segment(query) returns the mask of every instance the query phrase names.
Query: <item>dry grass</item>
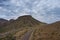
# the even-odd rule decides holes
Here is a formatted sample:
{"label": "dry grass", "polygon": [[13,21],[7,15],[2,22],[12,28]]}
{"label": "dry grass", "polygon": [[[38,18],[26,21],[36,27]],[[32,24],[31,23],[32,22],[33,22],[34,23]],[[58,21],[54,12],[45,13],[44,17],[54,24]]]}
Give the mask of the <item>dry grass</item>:
{"label": "dry grass", "polygon": [[14,35],[16,38],[16,40],[23,38],[21,37],[24,36],[25,33],[29,31],[29,29],[27,28],[23,28],[23,29],[15,33]]}
{"label": "dry grass", "polygon": [[[32,32],[30,37],[29,40],[60,40],[60,22],[57,22],[52,24],[48,24],[48,25],[44,23],[38,21],[32,18],[30,17],[32,16],[27,17],[29,16],[23,16],[25,17],[21,17],[11,23],[5,27],[1,29],[0,28],[1,31],[0,32],[4,32],[2,33],[6,32],[10,32],[10,34],[8,33],[5,38],[0,39],[1,40],[19,40],[23,37],[26,32],[31,30],[32,28],[33,32]],[[12,32],[11,33],[11,31],[12,31]]]}
{"label": "dry grass", "polygon": [[50,26],[51,27],[47,26],[42,26],[44,27],[36,27],[34,30],[34,31],[30,40],[60,40],[60,31],[59,33],[60,29],[56,28],[58,27]]}

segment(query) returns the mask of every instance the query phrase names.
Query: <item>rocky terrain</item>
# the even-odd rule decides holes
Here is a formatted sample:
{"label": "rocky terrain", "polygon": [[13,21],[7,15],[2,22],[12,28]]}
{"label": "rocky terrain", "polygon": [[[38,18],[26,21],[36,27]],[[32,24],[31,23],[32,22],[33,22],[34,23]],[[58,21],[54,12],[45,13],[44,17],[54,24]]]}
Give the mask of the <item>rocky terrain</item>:
{"label": "rocky terrain", "polygon": [[29,15],[23,15],[25,16],[21,16],[19,17],[15,20],[12,19],[8,21],[9,20],[2,19],[4,20],[0,20],[0,40],[60,40],[60,21],[50,24],[44,23],[39,21],[35,19],[31,16]]}

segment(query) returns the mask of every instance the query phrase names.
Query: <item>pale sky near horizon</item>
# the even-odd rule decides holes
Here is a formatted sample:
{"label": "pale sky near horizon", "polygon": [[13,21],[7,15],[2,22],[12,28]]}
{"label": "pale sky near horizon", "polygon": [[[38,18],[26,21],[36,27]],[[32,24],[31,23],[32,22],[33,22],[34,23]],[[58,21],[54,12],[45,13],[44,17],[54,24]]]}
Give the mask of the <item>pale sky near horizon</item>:
{"label": "pale sky near horizon", "polygon": [[30,15],[34,17],[36,19],[43,22],[50,23],[58,21],[60,21],[60,0],[0,0],[0,18],[9,19],[7,20],[11,19],[15,19],[20,16],[25,15]]}

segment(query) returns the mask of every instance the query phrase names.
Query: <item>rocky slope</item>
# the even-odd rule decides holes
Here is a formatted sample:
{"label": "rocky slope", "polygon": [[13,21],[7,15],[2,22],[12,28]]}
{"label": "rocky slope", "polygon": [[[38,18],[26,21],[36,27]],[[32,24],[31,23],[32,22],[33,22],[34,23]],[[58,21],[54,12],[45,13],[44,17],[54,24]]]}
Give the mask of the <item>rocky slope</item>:
{"label": "rocky slope", "polygon": [[[0,34],[2,37],[0,37],[0,40],[24,40],[26,36],[26,39],[33,40],[60,40],[60,21],[50,24],[47,24],[39,21],[33,18],[33,17],[29,15],[26,15],[19,17],[15,20],[11,19],[8,23],[9,24],[4,27],[0,28],[1,31],[0,32],[3,31],[2,32],[2,36],[1,33]],[[31,30],[31,34],[30,32]]]}

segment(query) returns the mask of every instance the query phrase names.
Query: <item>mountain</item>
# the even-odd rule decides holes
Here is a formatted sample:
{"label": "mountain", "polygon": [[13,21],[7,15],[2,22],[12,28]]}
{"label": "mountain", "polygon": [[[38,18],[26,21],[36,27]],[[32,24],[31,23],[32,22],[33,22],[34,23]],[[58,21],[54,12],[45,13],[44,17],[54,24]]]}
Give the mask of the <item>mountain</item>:
{"label": "mountain", "polygon": [[[17,20],[12,19],[8,21],[4,20],[6,21],[2,20],[1,23],[3,22],[4,23],[7,25],[1,28],[0,26],[0,40],[60,40],[60,21],[54,23],[48,24],[41,22],[33,18],[32,16],[28,15],[23,15],[25,16],[21,16],[16,19]],[[6,23],[7,23],[8,24],[6,24]]]}
{"label": "mountain", "polygon": [[[18,38],[16,35],[18,34],[19,36],[22,35],[28,31],[32,29],[33,29],[38,26],[42,26],[46,24],[46,23],[41,22],[33,18],[32,16],[28,15],[23,15],[25,16],[21,16],[16,19],[17,20],[12,19],[7,22],[7,21],[6,20],[5,25],[7,23],[7,25],[0,28],[0,35],[1,35],[0,38],[2,40],[2,38],[5,40],[11,40],[9,39],[13,40],[11,39],[12,37],[15,38],[12,36],[16,36]],[[1,20],[1,22],[2,22],[2,21]],[[2,33],[3,34],[1,34],[1,33]],[[8,37],[7,38],[7,36],[8,36]]]}
{"label": "mountain", "polygon": [[34,34],[33,32],[33,37],[31,37],[35,40],[60,40],[60,21],[50,24],[45,25],[41,27],[39,27],[36,29],[35,30]]}
{"label": "mountain", "polygon": [[[17,20],[12,19],[8,21],[4,22],[6,24],[7,22],[7,25],[1,28],[0,29],[0,40],[60,40],[60,21],[50,24],[47,24],[39,21],[33,18],[32,16],[28,15],[23,15],[25,16],[21,16],[16,19]],[[3,22],[3,21],[4,20],[0,21]],[[2,34],[1,35],[1,33],[2,33]]]}
{"label": "mountain", "polygon": [[8,20],[0,18],[0,27],[6,26],[7,23],[5,23],[9,21]]}
{"label": "mountain", "polygon": [[55,22],[51,24],[46,25],[45,27],[47,28],[51,28],[55,29],[53,28],[60,29],[60,21],[56,21],[58,22]]}
{"label": "mountain", "polygon": [[37,25],[44,24],[46,23],[43,23],[35,19],[31,16],[30,15],[26,15],[24,16],[19,17],[16,21],[18,23],[22,26],[23,26],[23,25],[32,27]]}
{"label": "mountain", "polygon": [[9,19],[9,21],[7,25],[8,26],[6,26],[0,29],[3,29],[3,31],[8,31],[11,30],[9,31],[19,29],[25,27],[36,27],[38,25],[42,25],[47,24],[42,22],[41,22],[33,18],[33,17],[29,15],[26,15],[18,17],[16,20],[11,19],[10,21]]}
{"label": "mountain", "polygon": [[[42,26],[38,25],[40,26],[37,25],[36,27],[32,27],[32,29],[29,28],[27,29],[24,29],[21,31],[23,32],[19,31],[15,34],[14,35],[16,38],[16,40],[25,40],[23,39],[27,40],[60,40],[60,21],[59,21],[51,24],[46,24]],[[25,32],[27,31],[25,30],[27,30],[29,31]],[[25,36],[20,36],[23,35]],[[28,29],[29,29],[30,29],[31,30],[29,30]],[[32,31],[32,32],[31,33],[31,31]],[[29,37],[29,35],[30,35],[30,36]],[[30,39],[28,39],[28,38],[29,38]]]}

